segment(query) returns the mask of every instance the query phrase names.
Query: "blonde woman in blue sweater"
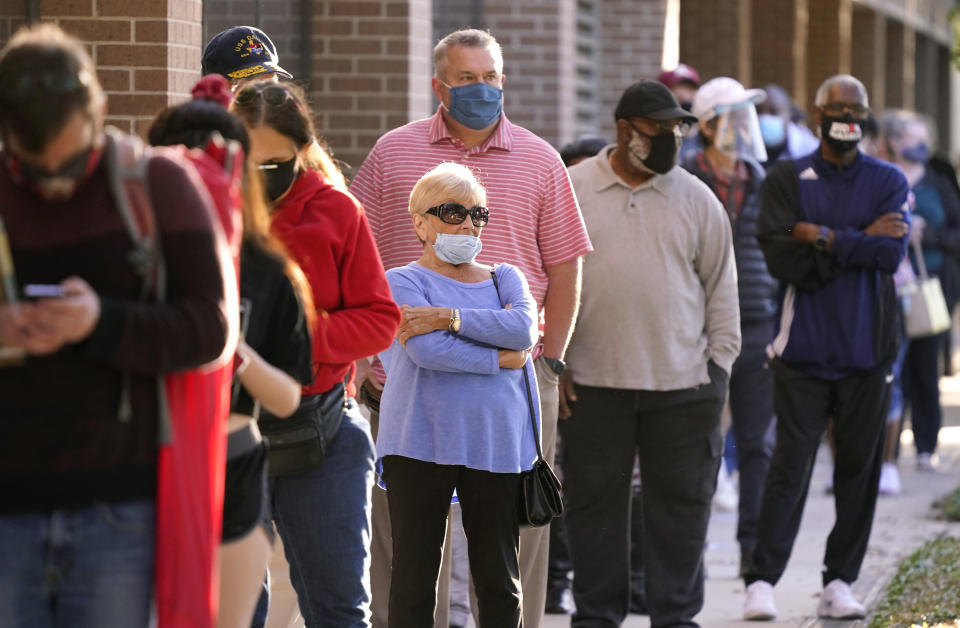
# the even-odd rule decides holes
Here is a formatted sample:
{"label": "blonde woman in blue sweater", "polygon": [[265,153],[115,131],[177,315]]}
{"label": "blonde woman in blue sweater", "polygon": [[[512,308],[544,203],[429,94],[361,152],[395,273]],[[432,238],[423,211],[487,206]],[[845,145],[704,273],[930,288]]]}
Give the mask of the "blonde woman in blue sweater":
{"label": "blonde woman in blue sweater", "polygon": [[382,400],[377,455],[388,497],[394,550],[389,608],[389,626],[432,626],[447,513],[455,491],[461,504],[471,569],[477,594],[480,627],[520,627],[521,599],[518,559],[519,535],[517,509],[520,472],[530,469],[537,455],[522,368],[527,370],[534,409],[540,408],[529,354],[537,338],[537,308],[521,271],[504,263],[492,269],[474,261],[482,246],[478,236],[490,217],[485,191],[467,167],[445,162],[427,173],[412,189],[409,206],[415,230],[424,247],[421,259],[386,273],[394,296],[404,315],[395,343],[380,356],[388,375]]}

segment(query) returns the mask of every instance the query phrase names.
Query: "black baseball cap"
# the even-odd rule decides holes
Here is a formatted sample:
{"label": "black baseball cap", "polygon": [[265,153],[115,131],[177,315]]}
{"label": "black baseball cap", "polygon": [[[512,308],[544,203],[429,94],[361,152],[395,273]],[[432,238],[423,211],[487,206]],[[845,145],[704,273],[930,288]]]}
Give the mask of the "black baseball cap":
{"label": "black baseball cap", "polygon": [[276,47],[267,35],[260,29],[250,26],[234,26],[217,34],[207,43],[202,59],[202,74],[219,74],[232,81],[249,79],[266,73],[276,73],[290,80],[292,75],[279,66]]}
{"label": "black baseball cap", "polygon": [[696,117],[680,107],[676,99],[670,90],[660,82],[651,80],[643,80],[632,85],[625,90],[620,99],[614,113],[615,120],[637,117],[643,117],[655,120],[667,120],[680,119],[687,122],[693,123],[697,121]]}

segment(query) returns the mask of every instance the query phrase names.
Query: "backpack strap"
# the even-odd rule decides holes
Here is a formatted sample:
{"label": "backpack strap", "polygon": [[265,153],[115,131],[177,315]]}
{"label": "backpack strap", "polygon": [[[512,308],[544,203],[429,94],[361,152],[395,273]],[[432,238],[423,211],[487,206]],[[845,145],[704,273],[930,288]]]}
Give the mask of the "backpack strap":
{"label": "backpack strap", "polygon": [[136,271],[145,281],[141,300],[146,300],[152,291],[157,302],[164,303],[166,296],[166,274],[155,216],[150,198],[147,171],[151,152],[136,138],[122,133],[109,126],[106,130],[107,144],[106,157],[110,190],[122,219],[135,248],[130,255],[130,261]]}
{"label": "backpack strap", "polygon": [[[105,129],[106,145],[105,155],[110,191],[134,247],[129,256],[129,260],[137,274],[143,278],[143,284],[140,301],[147,301],[152,293],[157,303],[164,303],[166,298],[166,272],[155,215],[149,194],[148,168],[151,152],[139,139],[123,133],[111,126]],[[172,425],[170,419],[165,377],[157,377],[158,420],[159,444],[168,444],[172,439]],[[122,422],[129,422],[132,418],[132,408],[130,398],[130,375],[124,372],[118,418]]]}

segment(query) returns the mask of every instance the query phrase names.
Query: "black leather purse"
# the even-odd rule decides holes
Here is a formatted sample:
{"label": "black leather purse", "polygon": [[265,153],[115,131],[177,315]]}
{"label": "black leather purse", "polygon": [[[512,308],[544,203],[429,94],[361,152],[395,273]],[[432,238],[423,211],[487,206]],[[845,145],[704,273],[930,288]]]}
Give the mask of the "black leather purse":
{"label": "black leather purse", "polygon": [[564,509],[561,493],[561,484],[547,461],[543,458],[539,435],[536,424],[528,373],[525,365],[523,371],[529,410],[537,451],[537,458],[532,469],[520,474],[519,524],[524,527],[540,527],[549,524],[553,518],[561,516]]}
{"label": "black leather purse", "polygon": [[[520,488],[518,504],[518,519],[521,527],[541,527],[550,523],[552,519],[562,515],[564,507],[560,492],[561,484],[547,461],[543,458],[539,432],[537,428],[527,364],[523,368],[524,381],[530,419],[535,439],[537,458],[532,468],[520,474]],[[498,283],[495,272],[491,269],[491,275],[498,298],[501,302]]]}

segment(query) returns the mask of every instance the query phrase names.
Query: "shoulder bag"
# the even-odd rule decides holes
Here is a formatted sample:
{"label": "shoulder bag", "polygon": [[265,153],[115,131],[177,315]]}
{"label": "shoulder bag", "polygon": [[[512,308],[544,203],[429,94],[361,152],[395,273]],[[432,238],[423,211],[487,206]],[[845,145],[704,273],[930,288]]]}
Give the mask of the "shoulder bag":
{"label": "shoulder bag", "polygon": [[920,276],[905,283],[899,288],[904,314],[904,323],[907,335],[911,338],[920,338],[936,335],[950,328],[950,318],[941,286],[938,277],[928,275],[921,246],[917,244],[912,244]]}
{"label": "shoulder bag", "polygon": [[[537,452],[537,458],[532,468],[520,474],[520,487],[518,505],[518,519],[521,527],[540,527],[549,524],[553,518],[562,515],[564,508],[561,496],[561,484],[547,461],[543,458],[539,432],[537,427],[527,366],[529,362],[522,367],[529,414]],[[495,272],[491,269],[491,275],[499,300],[500,294]]]}

